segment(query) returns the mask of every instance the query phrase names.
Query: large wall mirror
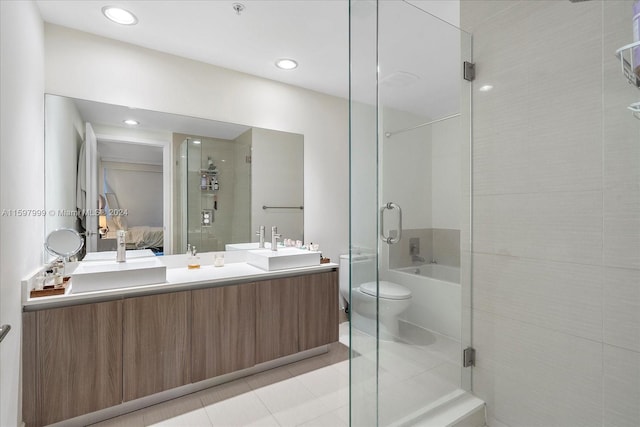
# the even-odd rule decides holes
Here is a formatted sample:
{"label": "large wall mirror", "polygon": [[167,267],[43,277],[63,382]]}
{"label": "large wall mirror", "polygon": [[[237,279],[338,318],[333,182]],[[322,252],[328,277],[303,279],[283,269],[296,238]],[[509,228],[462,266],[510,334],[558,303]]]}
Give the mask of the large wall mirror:
{"label": "large wall mirror", "polygon": [[45,178],[46,234],[61,228],[71,228],[84,235],[86,252],[115,250],[115,231],[125,228],[128,249],[151,249],[159,254],[184,253],[189,243],[201,252],[226,250],[230,245],[257,241],[256,231],[260,225],[266,225],[269,240],[270,227],[275,225],[284,237],[303,241],[303,153],[304,135],[70,98],[47,94],[45,98]]}

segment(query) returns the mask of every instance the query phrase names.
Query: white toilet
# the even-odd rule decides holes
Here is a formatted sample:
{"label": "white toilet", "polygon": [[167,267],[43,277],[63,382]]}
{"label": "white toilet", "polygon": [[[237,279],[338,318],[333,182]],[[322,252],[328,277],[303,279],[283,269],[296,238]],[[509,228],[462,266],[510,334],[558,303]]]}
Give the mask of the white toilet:
{"label": "white toilet", "polygon": [[[392,340],[399,335],[398,317],[409,307],[411,301],[411,291],[400,284],[384,281],[380,281],[377,288],[375,278],[375,255],[354,255],[350,270],[349,254],[340,256],[340,268],[339,283],[341,295],[349,305],[350,319],[354,327],[368,334],[376,336],[376,295],[379,290],[379,337],[383,340]],[[350,276],[352,280],[352,302],[349,297]]]}

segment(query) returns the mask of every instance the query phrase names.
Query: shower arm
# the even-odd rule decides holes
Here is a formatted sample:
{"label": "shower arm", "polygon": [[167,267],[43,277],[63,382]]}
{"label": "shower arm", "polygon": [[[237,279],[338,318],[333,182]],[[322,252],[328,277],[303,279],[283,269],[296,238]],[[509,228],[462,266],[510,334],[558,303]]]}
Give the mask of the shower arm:
{"label": "shower arm", "polygon": [[385,135],[388,139],[389,138],[394,135],[412,130],[413,130],[426,126],[439,122],[460,116],[460,112],[455,114],[451,115],[438,119],[425,123],[420,124],[412,127],[398,130],[390,132],[386,132]]}

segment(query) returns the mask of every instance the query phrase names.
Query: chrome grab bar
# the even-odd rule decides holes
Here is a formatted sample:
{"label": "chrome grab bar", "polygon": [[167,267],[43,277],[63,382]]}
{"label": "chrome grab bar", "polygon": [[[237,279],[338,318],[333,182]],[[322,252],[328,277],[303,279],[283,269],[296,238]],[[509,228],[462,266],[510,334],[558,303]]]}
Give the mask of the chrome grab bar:
{"label": "chrome grab bar", "polygon": [[272,209],[297,209],[302,210],[305,208],[302,206],[269,206],[263,205],[262,208],[263,210]]}
{"label": "chrome grab bar", "polygon": [[[401,207],[397,204],[392,202],[388,202],[380,208],[380,236],[381,240],[390,245],[397,243],[401,240],[402,232],[402,212]],[[398,209],[398,233],[396,237],[384,236],[384,211],[388,209],[389,210]]]}

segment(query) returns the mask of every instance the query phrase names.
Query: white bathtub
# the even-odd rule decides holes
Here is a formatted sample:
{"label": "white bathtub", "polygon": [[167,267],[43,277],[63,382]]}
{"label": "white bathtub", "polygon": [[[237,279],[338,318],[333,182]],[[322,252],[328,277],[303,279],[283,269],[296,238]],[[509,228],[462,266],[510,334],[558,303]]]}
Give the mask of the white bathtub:
{"label": "white bathtub", "polygon": [[459,342],[461,338],[461,310],[462,302],[461,297],[460,272],[459,268],[435,264],[425,264],[425,265],[388,270],[383,275],[383,279],[403,285],[410,289],[412,293],[412,299],[410,307],[402,314],[403,319],[418,326],[449,337]]}

